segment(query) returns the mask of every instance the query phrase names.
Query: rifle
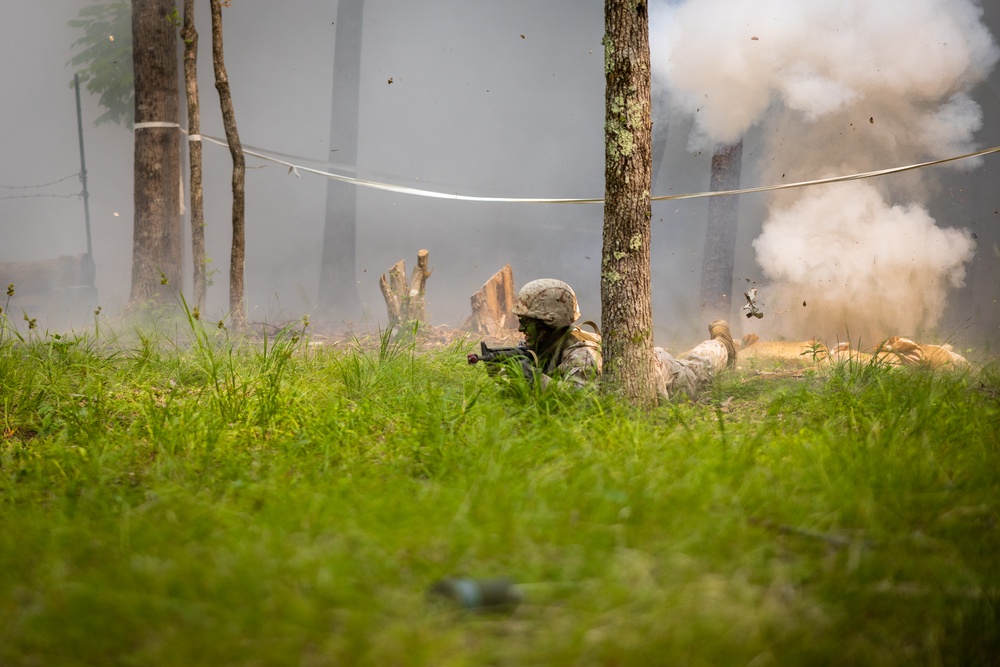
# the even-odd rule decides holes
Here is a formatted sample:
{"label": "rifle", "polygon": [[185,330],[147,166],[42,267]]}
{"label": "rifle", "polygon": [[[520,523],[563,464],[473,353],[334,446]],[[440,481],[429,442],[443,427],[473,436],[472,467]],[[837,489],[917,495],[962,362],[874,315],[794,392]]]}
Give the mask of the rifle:
{"label": "rifle", "polygon": [[528,349],[523,341],[514,347],[489,348],[485,341],[481,341],[481,351],[479,355],[473,353],[467,354],[468,364],[474,364],[480,362],[493,363],[502,362],[508,359],[522,357],[526,358],[532,361],[536,361],[537,359],[533,352]]}

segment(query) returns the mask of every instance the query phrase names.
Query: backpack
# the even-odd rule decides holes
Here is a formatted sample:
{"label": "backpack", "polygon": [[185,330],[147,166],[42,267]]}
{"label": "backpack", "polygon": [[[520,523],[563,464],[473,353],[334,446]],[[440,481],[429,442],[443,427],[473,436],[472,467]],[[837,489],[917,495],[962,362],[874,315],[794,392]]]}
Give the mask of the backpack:
{"label": "backpack", "polygon": [[574,326],[566,333],[556,354],[549,358],[545,364],[544,372],[551,373],[562,363],[563,354],[568,350],[584,347],[593,349],[596,353],[599,368],[602,362],[601,347],[601,338],[597,325],[590,321],[581,323],[593,328],[594,332],[585,331],[578,327]]}
{"label": "backpack", "polygon": [[582,343],[594,343],[600,346],[601,342],[601,330],[596,327],[598,326],[589,320],[588,320],[582,324],[590,325],[590,328],[594,330],[593,332],[585,331],[579,327],[573,327],[573,330],[569,332],[569,335]]}
{"label": "backpack", "polygon": [[593,332],[585,331],[579,327],[574,326],[570,332],[570,336],[577,341],[586,344],[592,344],[600,350],[601,340],[600,328],[592,321],[587,320],[581,324],[588,325],[593,329]]}

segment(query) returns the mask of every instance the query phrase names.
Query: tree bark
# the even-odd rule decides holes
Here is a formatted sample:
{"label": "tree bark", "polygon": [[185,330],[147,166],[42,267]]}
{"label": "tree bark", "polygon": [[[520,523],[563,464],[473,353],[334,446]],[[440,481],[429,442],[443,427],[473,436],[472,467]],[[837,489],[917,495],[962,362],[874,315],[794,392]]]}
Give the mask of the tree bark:
{"label": "tree bark", "polygon": [[133,58],[135,99],[134,174],[134,218],[131,291],[128,308],[135,308],[151,303],[168,302],[181,286],[182,264],[179,184],[180,180],[179,105],[176,28],[172,18],[174,4],[172,0],[132,0]]}
{"label": "tree bark", "polygon": [[495,274],[470,298],[472,314],[465,327],[491,337],[508,335],[513,331],[517,331],[518,319],[511,311],[516,298],[511,266],[508,264]]}
{"label": "tree bark", "polygon": [[409,286],[406,280],[405,260],[401,259],[388,271],[388,279],[385,273],[381,275],[379,285],[386,304],[390,328],[405,323],[415,321],[421,322],[425,320],[426,314],[425,289],[427,280],[433,272],[429,267],[429,252],[422,248],[418,253],[417,264],[413,269]]}
{"label": "tree bark", "polygon": [[[348,320],[361,314],[361,304],[357,289],[356,274],[356,193],[355,186],[330,179],[327,186],[327,203],[321,266],[318,304],[320,318]],[[331,117],[330,148],[338,163],[356,167],[358,155],[358,132],[363,0],[339,0],[337,9]]]}
{"label": "tree bark", "polygon": [[604,38],[606,86],[606,175],[601,284],[604,369],[602,385],[607,391],[619,393],[638,406],[652,406],[657,399],[652,350],[652,314],[650,288],[651,146],[650,89],[650,61],[647,5],[645,0],[605,0],[605,37]]}
{"label": "tree bark", "polygon": [[211,0],[212,30],[212,47],[216,89],[219,95],[226,137],[233,163],[232,188],[233,197],[232,212],[232,237],[230,275],[229,305],[232,321],[238,326],[245,324],[246,315],[244,299],[245,292],[244,279],[245,257],[245,160],[236,124],[228,78],[224,63],[221,6],[220,0]]}
{"label": "tree bark", "polygon": [[193,271],[193,287],[194,307],[200,312],[204,307],[207,289],[205,237],[202,180],[202,145],[200,137],[200,112],[197,73],[198,36],[194,20],[194,0],[184,0],[184,15],[181,36],[184,42],[184,70],[186,90],[190,172],[190,215]]}
{"label": "tree bark", "polygon": [[429,251],[421,248],[418,252],[417,264],[412,271],[408,297],[408,313],[410,318],[422,322],[426,320],[426,301],[425,296],[426,282],[433,272],[429,267]]}
{"label": "tree bark", "polygon": [[[702,270],[701,293],[701,311],[706,321],[731,318],[735,254],[738,220],[738,198],[734,196],[718,196],[709,198],[708,221]],[[736,143],[716,149],[711,164],[711,191],[738,190],[740,183],[743,143],[741,139]]]}
{"label": "tree bark", "polygon": [[405,260],[401,259],[388,271],[388,279],[385,273],[381,275],[379,284],[386,304],[388,317],[388,327],[391,328],[396,326],[404,320],[404,310],[406,294]]}

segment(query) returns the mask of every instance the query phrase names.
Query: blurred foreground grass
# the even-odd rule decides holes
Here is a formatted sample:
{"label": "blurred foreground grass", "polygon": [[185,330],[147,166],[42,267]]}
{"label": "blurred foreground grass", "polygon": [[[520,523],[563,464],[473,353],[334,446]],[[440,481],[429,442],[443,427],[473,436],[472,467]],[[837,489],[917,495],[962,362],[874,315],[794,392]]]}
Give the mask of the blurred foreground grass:
{"label": "blurred foreground grass", "polygon": [[[411,339],[382,337],[347,350],[309,343],[302,325],[250,342],[189,319],[183,326],[60,336],[0,331],[0,665],[544,665],[995,664],[1000,654],[1000,478],[1000,367],[994,362],[965,375],[852,364],[784,380],[731,372],[700,402],[663,406],[646,414],[595,393],[536,392],[521,384],[499,385],[464,359],[474,340],[424,352]],[[510,615],[469,613],[429,604],[424,594],[435,580],[451,575],[515,578],[526,600]]]}

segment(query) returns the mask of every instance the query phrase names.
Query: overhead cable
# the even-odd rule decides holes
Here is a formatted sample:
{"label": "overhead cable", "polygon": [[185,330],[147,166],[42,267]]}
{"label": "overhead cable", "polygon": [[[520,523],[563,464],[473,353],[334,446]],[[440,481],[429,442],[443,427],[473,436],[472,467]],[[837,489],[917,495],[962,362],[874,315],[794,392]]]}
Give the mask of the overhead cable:
{"label": "overhead cable", "polygon": [[[297,175],[301,172],[311,173],[342,182],[368,188],[424,197],[476,202],[550,204],[604,204],[604,198],[532,198],[492,197],[465,195],[411,187],[364,179],[312,168],[276,157],[279,153],[264,149],[249,148],[245,146],[243,150],[244,154],[288,167],[288,173]],[[901,166],[852,174],[784,184],[777,184],[740,189],[655,196],[651,197],[651,201],[666,201],[747,194],[782,190],[866,179],[914,170],[961,160],[979,157],[1000,152],[1000,145],[971,153]],[[224,140],[203,134],[201,139],[225,147],[229,146]],[[303,158],[279,154],[300,161],[309,161]]]}
{"label": "overhead cable", "polygon": [[0,189],[18,190],[31,189],[38,189],[47,187],[58,184],[73,178],[79,177],[79,171],[57,180],[46,183],[34,185],[20,185],[22,186],[4,185],[0,184]]}

